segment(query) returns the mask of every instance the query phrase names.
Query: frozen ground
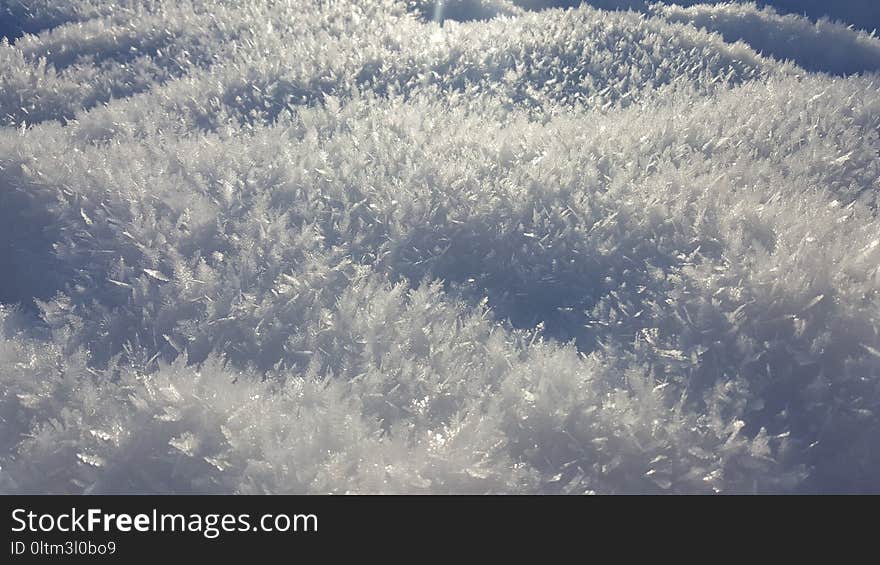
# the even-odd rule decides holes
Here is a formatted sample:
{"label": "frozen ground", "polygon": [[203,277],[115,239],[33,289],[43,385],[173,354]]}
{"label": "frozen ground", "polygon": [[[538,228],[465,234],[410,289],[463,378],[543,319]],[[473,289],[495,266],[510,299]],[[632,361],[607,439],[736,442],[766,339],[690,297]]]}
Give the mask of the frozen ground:
{"label": "frozen ground", "polygon": [[880,492],[880,89],[880,40],[867,33],[878,17],[873,2],[826,2],[845,22],[785,15],[747,3],[687,6],[607,1],[568,10],[538,8],[576,2],[448,1],[441,12],[432,2],[395,0],[1,0],[2,28],[15,42],[0,45],[0,492],[321,493],[661,493]]}

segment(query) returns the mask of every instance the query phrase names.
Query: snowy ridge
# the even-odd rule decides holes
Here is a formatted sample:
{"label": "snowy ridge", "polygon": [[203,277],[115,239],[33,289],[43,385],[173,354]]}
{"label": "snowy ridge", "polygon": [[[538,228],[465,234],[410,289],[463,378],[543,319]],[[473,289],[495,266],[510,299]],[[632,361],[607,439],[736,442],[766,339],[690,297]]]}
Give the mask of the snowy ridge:
{"label": "snowy ridge", "polygon": [[427,2],[287,0],[122,3],[0,1],[0,10],[16,15],[22,29],[39,31],[0,48],[0,319],[0,489],[6,492],[323,492],[544,493],[699,492],[877,492],[880,473],[880,246],[877,201],[880,179],[880,94],[875,70],[880,40],[860,31],[743,5],[660,6],[617,12],[589,6],[538,11],[520,2],[461,2],[440,27]]}
{"label": "snowy ridge", "polygon": [[793,60],[805,69],[843,75],[880,70],[880,42],[877,38],[862,31],[856,31],[842,23],[822,19],[815,24],[801,17],[790,15],[779,15],[771,8],[758,9],[754,3],[727,3],[718,5],[699,5],[686,8],[675,5],[654,4],[651,11],[670,21],[684,22],[722,34],[727,41],[742,40],[759,51],[777,58]]}

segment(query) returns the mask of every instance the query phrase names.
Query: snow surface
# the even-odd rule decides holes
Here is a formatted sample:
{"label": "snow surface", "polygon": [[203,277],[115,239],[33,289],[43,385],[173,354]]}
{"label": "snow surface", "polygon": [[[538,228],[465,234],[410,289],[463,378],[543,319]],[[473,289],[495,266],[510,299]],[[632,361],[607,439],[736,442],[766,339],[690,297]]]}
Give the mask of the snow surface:
{"label": "snow surface", "polygon": [[826,3],[851,7],[844,22],[791,15],[745,2],[687,6],[618,1],[561,9],[576,2],[449,0],[441,12],[432,2],[395,0],[0,0],[6,42],[0,43],[0,487],[3,492],[86,493],[673,493],[880,492],[880,90],[880,40],[867,33],[874,3]]}

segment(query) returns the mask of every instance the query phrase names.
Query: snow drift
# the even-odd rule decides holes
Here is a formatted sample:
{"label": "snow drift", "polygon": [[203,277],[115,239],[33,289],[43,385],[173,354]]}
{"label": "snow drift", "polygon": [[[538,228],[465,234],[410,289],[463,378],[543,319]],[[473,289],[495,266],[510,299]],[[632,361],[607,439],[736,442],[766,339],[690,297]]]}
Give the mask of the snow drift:
{"label": "snow drift", "polygon": [[3,492],[437,493],[880,492],[880,219],[880,94],[875,70],[880,41],[863,32],[744,5],[652,6],[644,10],[613,11],[587,6],[537,11],[517,2],[469,2],[484,15],[438,21],[428,2],[157,0],[142,2],[1,0],[13,28],[33,32],[0,45],[0,475]]}

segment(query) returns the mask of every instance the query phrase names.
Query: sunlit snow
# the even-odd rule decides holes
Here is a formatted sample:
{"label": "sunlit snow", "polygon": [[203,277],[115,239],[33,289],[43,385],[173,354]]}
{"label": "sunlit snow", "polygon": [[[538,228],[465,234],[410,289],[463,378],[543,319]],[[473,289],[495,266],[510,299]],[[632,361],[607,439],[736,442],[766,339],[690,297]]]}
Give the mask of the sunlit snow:
{"label": "sunlit snow", "polygon": [[875,1],[805,2],[802,15],[790,2],[715,2],[434,0],[0,0],[0,392],[0,491],[10,493],[709,493],[880,492],[880,74],[880,40],[871,31],[879,20]]}

